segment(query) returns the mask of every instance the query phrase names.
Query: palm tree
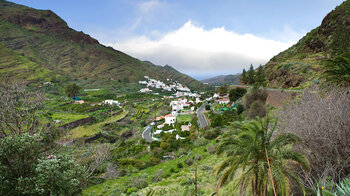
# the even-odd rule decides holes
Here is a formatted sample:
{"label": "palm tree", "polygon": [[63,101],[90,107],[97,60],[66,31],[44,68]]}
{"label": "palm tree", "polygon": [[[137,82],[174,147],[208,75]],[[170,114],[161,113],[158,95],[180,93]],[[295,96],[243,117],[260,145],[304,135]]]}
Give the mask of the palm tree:
{"label": "palm tree", "polygon": [[350,84],[350,55],[341,55],[343,56],[334,57],[336,58],[327,61],[324,66],[324,71],[322,74],[322,78],[326,79],[327,82],[333,84],[341,86],[349,86]]}
{"label": "palm tree", "polygon": [[308,160],[304,155],[291,149],[294,144],[301,141],[300,138],[293,134],[285,133],[274,136],[275,129],[277,122],[275,120],[271,125],[267,116],[264,120],[260,118],[243,123],[237,122],[233,125],[233,129],[228,133],[224,135],[223,140],[219,145],[217,151],[220,154],[226,154],[227,158],[216,166],[212,172],[222,175],[217,186],[217,195],[219,195],[219,190],[221,186],[226,184],[234,179],[233,185],[240,188],[240,194],[245,195],[247,191],[251,191],[253,196],[267,195],[273,189],[279,195],[289,195],[292,180],[298,184],[305,194],[300,178],[293,172],[291,165],[300,165],[304,170],[309,171],[310,167]]}

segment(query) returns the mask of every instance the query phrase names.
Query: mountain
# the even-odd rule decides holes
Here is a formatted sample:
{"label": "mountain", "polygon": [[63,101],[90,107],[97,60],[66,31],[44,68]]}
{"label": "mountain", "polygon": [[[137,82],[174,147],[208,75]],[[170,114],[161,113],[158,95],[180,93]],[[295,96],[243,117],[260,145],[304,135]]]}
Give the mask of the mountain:
{"label": "mountain", "polygon": [[151,63],[141,61],[128,55],[109,47],[100,44],[97,40],[82,32],[78,32],[70,28],[67,23],[53,12],[49,10],[39,10],[2,0],[0,0],[0,73],[1,79],[7,76],[14,77],[14,76],[33,81],[51,81],[64,82],[75,81],[88,86],[108,86],[126,84],[133,84],[140,80],[144,80],[143,76],[146,75],[159,80],[174,79],[191,88],[197,89],[205,86],[200,82],[179,72],[169,66],[156,66]]}
{"label": "mountain", "polygon": [[350,0],[347,0],[338,6],[325,17],[322,22],[321,25],[305,35],[298,43],[274,57],[265,65],[265,71],[266,71],[270,86],[275,87],[282,87],[286,88],[291,87],[307,87],[319,82],[318,76],[322,70],[322,66],[326,60],[350,52]]}
{"label": "mountain", "polygon": [[237,74],[233,75],[222,75],[206,79],[202,80],[201,81],[201,82],[210,84],[215,85],[233,84],[239,84],[240,80],[240,74]]}

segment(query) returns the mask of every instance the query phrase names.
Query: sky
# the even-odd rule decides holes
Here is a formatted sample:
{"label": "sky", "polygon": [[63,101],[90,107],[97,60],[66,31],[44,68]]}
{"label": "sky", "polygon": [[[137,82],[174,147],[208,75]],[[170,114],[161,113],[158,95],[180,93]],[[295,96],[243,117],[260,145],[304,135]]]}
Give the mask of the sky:
{"label": "sky", "polygon": [[256,67],[264,64],[275,55],[293,45],[308,32],[321,24],[323,18],[332,10],[344,0],[99,0],[61,0],[57,1],[39,0],[13,0],[11,1],[38,9],[49,9],[53,11],[66,21],[71,28],[88,34],[95,38],[102,44],[110,46],[141,60],[146,60],[158,65],[169,65],[184,73],[197,79],[201,79],[224,74],[233,74],[240,73],[243,68],[248,69],[251,63]]}

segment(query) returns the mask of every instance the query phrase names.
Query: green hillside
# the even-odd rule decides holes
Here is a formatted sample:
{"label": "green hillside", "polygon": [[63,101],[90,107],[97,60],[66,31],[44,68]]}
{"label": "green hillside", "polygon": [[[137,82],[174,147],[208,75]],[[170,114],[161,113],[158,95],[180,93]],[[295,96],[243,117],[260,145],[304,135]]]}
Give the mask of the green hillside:
{"label": "green hillside", "polygon": [[306,35],[296,44],[271,59],[265,66],[266,71],[270,85],[273,87],[282,87],[286,88],[291,87],[306,87],[318,83],[319,77],[318,79],[319,74],[322,70],[322,66],[326,60],[339,55],[342,55],[350,51],[350,1],[347,0],[330,12],[323,20],[320,26],[314,29]]}
{"label": "green hillside", "polygon": [[102,46],[99,42],[83,32],[78,32],[72,29],[58,16],[50,10],[38,10],[5,1],[0,1],[0,44],[1,55],[5,59],[0,60],[1,76],[10,75],[30,79],[69,81],[78,81],[85,85],[94,86],[109,86],[118,84],[135,83],[146,75],[161,80],[168,78],[174,79],[192,88],[197,88],[202,87],[202,83],[197,81],[192,78],[174,70],[169,71],[169,67],[156,66],[150,63],[143,62],[110,47]]}

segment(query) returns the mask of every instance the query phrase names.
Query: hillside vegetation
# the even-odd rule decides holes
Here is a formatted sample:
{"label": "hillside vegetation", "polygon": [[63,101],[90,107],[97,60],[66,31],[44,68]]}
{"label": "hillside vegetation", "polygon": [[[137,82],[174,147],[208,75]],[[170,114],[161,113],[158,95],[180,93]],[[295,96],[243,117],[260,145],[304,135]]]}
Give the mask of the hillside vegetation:
{"label": "hillside vegetation", "polygon": [[136,83],[146,75],[159,80],[174,79],[192,88],[198,89],[202,84],[194,79],[177,71],[169,66],[156,66],[148,62],[143,62],[128,55],[109,47],[103,46],[99,42],[83,32],[78,32],[72,29],[58,16],[50,10],[38,10],[24,6],[4,1],[0,1],[0,47],[2,60],[0,62],[0,72],[1,76],[17,76],[26,79],[38,79],[42,80],[63,82],[67,81],[79,81],[83,84],[93,86],[111,86],[117,84]]}
{"label": "hillside vegetation", "polygon": [[330,12],[323,20],[320,26],[312,30],[294,45],[271,59],[265,66],[265,70],[268,75],[269,84],[273,87],[282,87],[286,88],[291,87],[307,87],[319,83],[319,76],[322,71],[322,67],[327,60],[346,53],[350,51],[350,1],[347,0]]}

